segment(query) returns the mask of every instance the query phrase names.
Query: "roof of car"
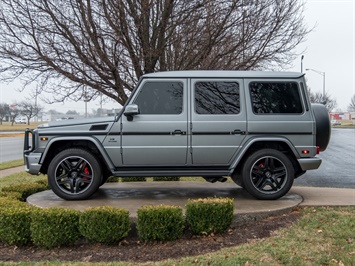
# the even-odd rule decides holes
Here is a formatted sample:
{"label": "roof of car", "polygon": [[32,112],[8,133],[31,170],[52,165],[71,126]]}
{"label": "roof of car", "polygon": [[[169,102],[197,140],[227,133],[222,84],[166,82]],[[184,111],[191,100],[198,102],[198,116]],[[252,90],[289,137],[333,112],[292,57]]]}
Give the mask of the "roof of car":
{"label": "roof of car", "polygon": [[169,71],[146,74],[141,77],[146,78],[300,78],[305,74],[298,72],[287,72],[265,71],[249,71],[215,70],[184,70],[182,71]]}

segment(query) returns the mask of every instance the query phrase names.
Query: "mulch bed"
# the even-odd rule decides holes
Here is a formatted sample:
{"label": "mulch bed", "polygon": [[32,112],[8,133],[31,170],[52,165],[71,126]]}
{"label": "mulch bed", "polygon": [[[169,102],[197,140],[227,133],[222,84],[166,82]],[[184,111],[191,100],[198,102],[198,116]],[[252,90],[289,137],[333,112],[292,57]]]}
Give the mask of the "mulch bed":
{"label": "mulch bed", "polygon": [[49,250],[39,248],[32,246],[26,246],[22,247],[10,246],[0,243],[0,261],[12,261],[16,262],[23,261],[54,261],[52,260],[67,261],[98,262],[123,261],[138,262],[157,261],[199,255],[220,250],[221,248],[235,246],[255,240],[270,237],[275,230],[289,226],[299,219],[301,215],[299,211],[296,210],[288,214],[274,217],[270,217],[259,221],[250,222],[243,226],[231,228],[229,231],[223,234],[204,236],[193,236],[187,232],[178,240],[169,242],[154,242],[142,243],[134,230],[127,238],[120,243],[115,245],[108,245],[84,243],[69,247],[54,248]]}

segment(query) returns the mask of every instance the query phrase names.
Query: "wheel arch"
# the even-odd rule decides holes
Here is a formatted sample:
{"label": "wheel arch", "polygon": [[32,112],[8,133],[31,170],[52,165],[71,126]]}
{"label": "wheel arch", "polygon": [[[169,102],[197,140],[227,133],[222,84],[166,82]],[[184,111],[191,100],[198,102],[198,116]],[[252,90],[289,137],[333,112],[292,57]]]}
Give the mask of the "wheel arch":
{"label": "wheel arch", "polygon": [[261,149],[274,149],[282,152],[286,154],[290,159],[294,167],[295,171],[295,177],[296,177],[304,173],[301,168],[297,160],[300,157],[297,151],[293,146],[291,142],[288,139],[281,137],[277,138],[254,138],[250,140],[244,145],[242,149],[234,159],[230,169],[230,176],[236,173],[240,173],[243,164],[248,156],[254,152]]}
{"label": "wheel arch", "polygon": [[112,171],[114,167],[112,162],[99,141],[93,137],[58,137],[50,140],[50,142],[48,143],[40,161],[41,166],[40,173],[47,174],[48,167],[50,163],[55,156],[55,155],[64,150],[71,148],[81,148],[88,151],[97,157],[103,167],[102,166],[103,176],[111,175]]}

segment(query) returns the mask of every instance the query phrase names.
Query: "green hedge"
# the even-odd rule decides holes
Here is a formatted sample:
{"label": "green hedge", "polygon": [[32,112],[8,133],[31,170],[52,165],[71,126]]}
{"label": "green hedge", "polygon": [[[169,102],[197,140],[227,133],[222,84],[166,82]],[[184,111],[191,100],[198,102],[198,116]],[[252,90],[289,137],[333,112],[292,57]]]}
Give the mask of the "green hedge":
{"label": "green hedge", "polygon": [[34,183],[42,185],[45,190],[47,190],[51,189],[48,183],[48,179],[46,178],[42,178],[38,180],[34,182]]}
{"label": "green hedge", "polygon": [[153,181],[180,181],[180,177],[153,177]]}
{"label": "green hedge", "polygon": [[79,223],[79,230],[83,236],[87,238],[89,241],[94,242],[104,243],[108,244],[117,242],[121,240],[128,235],[130,229],[129,212],[124,209],[112,207],[96,207],[85,210],[80,214]]}
{"label": "green hedge", "polygon": [[31,214],[33,207],[28,206],[24,206],[18,205],[20,206],[12,206],[0,208],[0,241],[10,245],[23,245],[28,244],[31,240],[30,226],[31,224]]}
{"label": "green hedge", "polygon": [[184,218],[182,208],[177,206],[144,206],[137,210],[137,229],[140,239],[145,240],[174,240],[178,238],[182,235],[184,227]]}
{"label": "green hedge", "polygon": [[[0,241],[7,244],[24,245],[32,241],[36,246],[48,248],[74,244],[81,236],[85,236],[89,241],[103,243],[112,243],[117,242],[127,236],[130,229],[129,214],[127,210],[111,207],[97,207],[86,210],[82,213],[74,210],[59,208],[40,209],[28,206],[24,201],[30,195],[46,189],[48,184],[42,180],[37,183],[24,183],[13,186],[5,187],[0,192]],[[233,219],[233,199],[225,198],[205,198],[207,199],[188,200],[186,207],[186,223],[193,234],[207,234],[225,232],[230,226]],[[160,241],[175,240],[181,236],[184,229],[185,221],[181,207],[175,206],[144,206],[137,210],[137,231],[141,240],[156,240]]]}
{"label": "green hedge", "polygon": [[61,208],[49,208],[47,209],[39,209],[32,213],[31,218],[31,235],[33,242],[36,246],[48,248],[57,247],[65,245],[72,245],[79,239],[80,235],[78,227],[79,221],[79,216],[80,212],[73,210]]}
{"label": "green hedge", "polygon": [[233,199],[227,198],[206,198],[204,199],[188,200],[186,207],[186,220],[189,228],[193,234],[203,234],[220,233],[226,231],[230,226],[233,220]]}
{"label": "green hedge", "polygon": [[19,192],[5,191],[7,192],[1,191],[0,192],[0,197],[4,197],[20,201],[21,199],[22,201],[22,194]]}
{"label": "green hedge", "polygon": [[[3,208],[9,207],[22,206],[28,206],[28,204],[24,202],[19,201],[19,200],[14,198],[10,196],[0,196],[0,209]],[[10,195],[12,194],[11,192]]]}
{"label": "green hedge", "polygon": [[146,177],[123,177],[122,179],[121,177],[121,182],[146,182]]}
{"label": "green hedge", "polygon": [[115,176],[110,176],[106,181],[105,183],[112,183],[119,182],[119,177]]}
{"label": "green hedge", "polygon": [[42,191],[47,190],[47,186],[43,184],[37,183],[20,183],[20,184],[8,186],[2,188],[2,192],[16,192],[21,194],[21,201],[26,201],[26,198],[31,195]]}

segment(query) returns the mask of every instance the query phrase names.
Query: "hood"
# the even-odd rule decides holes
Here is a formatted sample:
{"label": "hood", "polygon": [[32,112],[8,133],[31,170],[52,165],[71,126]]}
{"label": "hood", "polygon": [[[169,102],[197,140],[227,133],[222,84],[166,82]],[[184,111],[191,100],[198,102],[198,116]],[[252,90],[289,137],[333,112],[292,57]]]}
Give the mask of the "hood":
{"label": "hood", "polygon": [[37,127],[39,128],[58,127],[68,126],[79,125],[89,124],[106,123],[114,122],[115,118],[115,116],[111,116],[109,117],[87,118],[83,119],[70,119],[66,120],[54,121],[49,122],[46,124],[42,124]]}

